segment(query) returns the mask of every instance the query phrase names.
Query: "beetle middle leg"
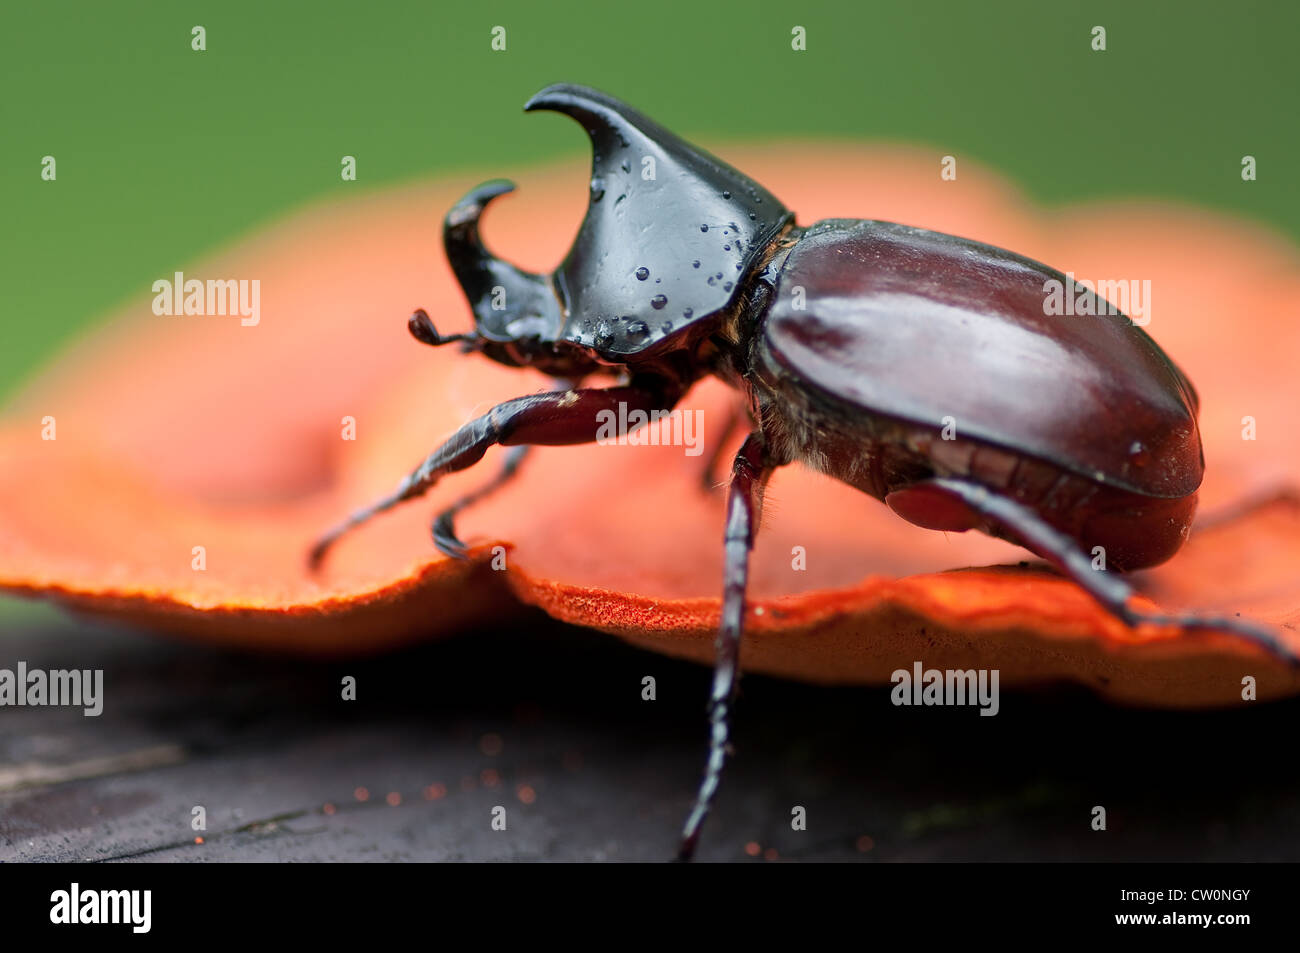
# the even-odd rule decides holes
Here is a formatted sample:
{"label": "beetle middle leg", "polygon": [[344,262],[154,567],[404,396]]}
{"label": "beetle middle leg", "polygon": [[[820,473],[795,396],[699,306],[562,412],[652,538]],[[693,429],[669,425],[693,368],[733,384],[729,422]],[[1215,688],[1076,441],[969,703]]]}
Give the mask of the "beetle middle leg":
{"label": "beetle middle leg", "polygon": [[1294,666],[1300,666],[1300,658],[1270,629],[1240,619],[1190,613],[1167,614],[1147,612],[1133,608],[1130,603],[1136,593],[1131,585],[1113,572],[1093,570],[1091,559],[1074,539],[1053,527],[1031,509],[978,483],[954,478],[934,478],[916,486],[934,489],[968,507],[981,516],[1012,534],[1019,542],[1045,558],[1086,591],[1113,615],[1133,627],[1143,623],[1178,626],[1183,628],[1230,632],[1264,649]]}
{"label": "beetle middle leg", "polygon": [[695,804],[684,826],[678,854],[678,860],[689,860],[694,853],[702,825],[717,790],[728,747],[730,711],[736,692],[748,577],[749,559],[761,510],[763,488],[774,467],[761,433],[750,433],[734,459],[727,505],[724,538],[724,586],[713,683],[709,706],[711,733],[708,759]]}
{"label": "beetle middle leg", "polygon": [[622,404],[628,412],[639,410],[646,412],[670,410],[679,398],[682,389],[657,378],[639,378],[626,385],[602,389],[586,388],[529,395],[497,405],[486,414],[467,423],[438,448],[389,495],[356,512],[321,537],[310,551],[309,566],[317,568],[334,542],[347,531],[408,500],[421,496],[448,474],[466,469],[479,461],[490,446],[569,445],[595,442],[602,428],[599,418],[603,410],[617,415]]}

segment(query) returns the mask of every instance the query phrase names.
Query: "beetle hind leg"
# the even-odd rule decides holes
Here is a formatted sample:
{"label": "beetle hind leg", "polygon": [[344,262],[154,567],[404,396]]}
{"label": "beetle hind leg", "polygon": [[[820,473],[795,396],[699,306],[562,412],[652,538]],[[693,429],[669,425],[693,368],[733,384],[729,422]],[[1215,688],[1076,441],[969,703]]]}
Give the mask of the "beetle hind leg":
{"label": "beetle hind leg", "polygon": [[688,861],[695,851],[701,828],[717,790],[728,751],[730,713],[735,696],[739,672],[739,655],[747,590],[749,559],[761,508],[763,487],[773,468],[760,433],[751,433],[735,457],[728,497],[724,538],[724,587],[714,675],[709,705],[710,737],[708,760],[694,805],[683,828],[677,860]]}
{"label": "beetle hind leg", "polygon": [[1008,532],[1022,544],[1045,558],[1086,591],[1113,615],[1131,626],[1147,623],[1200,630],[1229,632],[1265,650],[1295,667],[1300,667],[1300,657],[1272,629],[1238,618],[1187,613],[1167,614],[1136,609],[1130,604],[1137,591],[1114,572],[1093,569],[1092,561],[1075,540],[1050,525],[1031,509],[978,483],[952,478],[934,478],[918,486],[936,490]]}

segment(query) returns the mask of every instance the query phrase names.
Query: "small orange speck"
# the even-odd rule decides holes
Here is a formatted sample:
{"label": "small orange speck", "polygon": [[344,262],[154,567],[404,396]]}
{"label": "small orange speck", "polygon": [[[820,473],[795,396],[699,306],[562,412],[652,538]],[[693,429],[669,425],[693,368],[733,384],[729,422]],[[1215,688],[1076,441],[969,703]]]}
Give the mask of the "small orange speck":
{"label": "small orange speck", "polygon": [[525,804],[531,804],[535,802],[536,798],[536,791],[530,786],[525,784],[518,787],[517,791],[517,795],[520,801]]}
{"label": "small orange speck", "polygon": [[194,839],[195,844],[200,845],[204,844],[206,842],[202,836],[196,836]]}
{"label": "small orange speck", "polygon": [[482,736],[479,743],[480,750],[485,756],[494,757],[498,755],[502,752],[504,744],[502,737],[496,733],[489,733]]}
{"label": "small orange speck", "polygon": [[769,847],[764,852],[763,856],[766,861],[776,861],[779,857],[779,853],[775,848]]}
{"label": "small orange speck", "polygon": [[369,792],[367,788],[363,787],[357,787],[354,791],[354,796],[357,801],[364,802],[369,799]]}
{"label": "small orange speck", "polygon": [[744,851],[748,856],[755,857],[759,856],[761,852],[761,847],[757,842],[751,841],[745,845]]}
{"label": "small orange speck", "polygon": [[336,811],[335,805],[328,802],[324,804],[322,809],[324,814],[329,815],[333,815]]}
{"label": "small orange speck", "polygon": [[474,790],[477,784],[476,780],[473,776],[467,775],[462,777],[460,784],[462,791],[468,792]]}
{"label": "small orange speck", "polygon": [[481,781],[485,787],[496,787],[500,782],[500,773],[493,769],[484,769],[481,774]]}
{"label": "small orange speck", "polygon": [[856,839],[856,847],[858,851],[864,853],[870,851],[874,846],[874,841],[869,835],[862,835]]}
{"label": "small orange speck", "polygon": [[441,783],[436,783],[426,787],[423,792],[423,795],[426,800],[434,800],[439,799],[445,796],[447,792],[446,786]]}
{"label": "small orange speck", "polygon": [[393,792],[389,792],[386,796],[386,802],[391,806],[395,807],[401,805],[402,799],[401,794],[395,791]]}

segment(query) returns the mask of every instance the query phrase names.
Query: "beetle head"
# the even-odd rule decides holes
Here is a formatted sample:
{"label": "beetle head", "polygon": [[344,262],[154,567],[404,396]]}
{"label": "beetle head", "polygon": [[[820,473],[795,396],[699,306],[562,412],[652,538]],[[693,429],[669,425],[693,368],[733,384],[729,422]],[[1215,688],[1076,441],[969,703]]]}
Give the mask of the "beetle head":
{"label": "beetle head", "polygon": [[526,104],[525,110],[553,110],[577,120],[588,134],[594,151],[588,212],[566,257],[553,274],[530,274],[489,254],[479,235],[478,222],[488,202],[514,189],[511,183],[498,179],[473,188],[447,215],[443,229],[447,256],[473,311],[477,328],[473,334],[442,339],[422,312],[412,317],[411,332],[424,343],[437,344],[459,339],[504,364],[533,366],[561,377],[602,364],[625,364],[691,325],[707,321],[732,306],[769,245],[794,217],[771,193],[735,169],[610,96],[585,87],[563,84],[544,88]]}

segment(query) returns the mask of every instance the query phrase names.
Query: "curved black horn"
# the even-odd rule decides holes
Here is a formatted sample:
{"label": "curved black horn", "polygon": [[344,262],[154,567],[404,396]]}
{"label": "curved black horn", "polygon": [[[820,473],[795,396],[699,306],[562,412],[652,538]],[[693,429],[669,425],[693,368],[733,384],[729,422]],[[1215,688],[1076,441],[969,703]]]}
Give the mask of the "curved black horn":
{"label": "curved black horn", "polygon": [[444,245],[450,264],[463,286],[467,278],[479,274],[494,264],[504,264],[489,253],[483,244],[479,232],[479,221],[488,203],[498,197],[514,191],[515,183],[502,179],[485,182],[471,190],[446,214],[444,221]]}
{"label": "curved black horn", "polygon": [[444,221],[444,245],[448,260],[474,312],[478,336],[494,341],[513,341],[523,333],[554,334],[560,326],[559,305],[551,289],[549,277],[526,272],[492,255],[484,245],[479,233],[479,221],[488,203],[495,198],[513,191],[514,184],[506,180],[494,180],[479,185],[466,194],[447,214]]}
{"label": "curved black horn", "polygon": [[553,277],[571,323],[565,330],[573,341],[619,355],[643,349],[647,331],[665,335],[681,322],[715,313],[731,305],[740,278],[753,268],[775,237],[794,217],[775,196],[735,168],[687,142],[633,108],[608,95],[586,87],[564,84],[544,88],[524,105],[527,111],[552,110],[569,116],[584,126],[593,149],[591,187],[587,213],[568,255]]}

